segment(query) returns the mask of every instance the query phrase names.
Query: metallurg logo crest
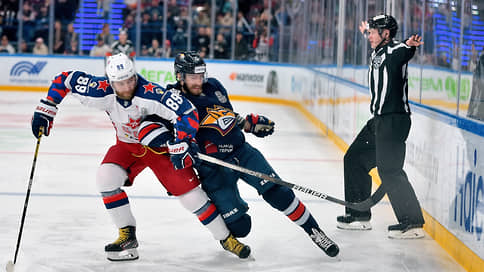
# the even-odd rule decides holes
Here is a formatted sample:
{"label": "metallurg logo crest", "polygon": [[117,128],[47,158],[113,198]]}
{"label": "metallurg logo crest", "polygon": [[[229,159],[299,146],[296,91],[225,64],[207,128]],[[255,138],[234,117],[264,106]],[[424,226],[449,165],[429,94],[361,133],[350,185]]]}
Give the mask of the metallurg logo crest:
{"label": "metallurg logo crest", "polygon": [[215,129],[223,136],[230,132],[236,124],[235,119],[236,121],[236,116],[234,112],[229,109],[216,105],[212,108],[207,108],[207,115],[200,123],[200,128],[211,128]]}

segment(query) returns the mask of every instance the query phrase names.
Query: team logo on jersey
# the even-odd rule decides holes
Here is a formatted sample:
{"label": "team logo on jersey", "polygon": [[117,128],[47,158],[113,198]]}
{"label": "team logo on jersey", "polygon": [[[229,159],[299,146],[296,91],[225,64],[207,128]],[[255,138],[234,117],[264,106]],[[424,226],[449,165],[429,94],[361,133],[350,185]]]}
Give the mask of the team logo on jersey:
{"label": "team logo on jersey", "polygon": [[150,81],[150,83],[146,85],[143,85],[143,87],[145,90],[144,89],[144,94],[146,94],[148,92],[154,93],[154,89],[156,86],[157,85],[153,85]]}
{"label": "team logo on jersey", "polygon": [[236,121],[236,116],[234,112],[229,109],[227,109],[218,105],[214,105],[216,106],[212,108],[207,108],[207,115],[200,123],[200,127],[217,129],[216,130],[223,136],[229,133],[236,124],[235,119]]}
{"label": "team logo on jersey", "polygon": [[107,80],[102,80],[104,81],[98,81],[98,85],[97,89],[102,89],[105,93],[106,91],[106,89],[110,86]]}
{"label": "team logo on jersey", "polygon": [[374,69],[379,69],[379,68],[385,59],[385,55],[381,55],[379,56],[375,56],[375,57],[372,61],[372,65]]}
{"label": "team logo on jersey", "polygon": [[215,95],[220,102],[222,103],[226,103],[227,101],[227,97],[223,95],[220,91],[217,91],[216,90]]}
{"label": "team logo on jersey", "polygon": [[155,88],[155,93],[159,94],[163,94],[164,93],[162,89],[160,88]]}
{"label": "team logo on jersey", "polygon": [[140,125],[141,119],[142,118],[134,119],[132,117],[128,116],[129,120],[129,122],[123,125],[130,127],[131,129],[135,129]]}

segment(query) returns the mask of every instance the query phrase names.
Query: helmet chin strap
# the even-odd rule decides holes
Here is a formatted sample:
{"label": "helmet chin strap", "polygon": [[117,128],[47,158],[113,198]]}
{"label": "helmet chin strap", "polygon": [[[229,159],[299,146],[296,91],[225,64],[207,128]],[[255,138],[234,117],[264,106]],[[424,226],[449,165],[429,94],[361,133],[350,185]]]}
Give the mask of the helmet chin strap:
{"label": "helmet chin strap", "polygon": [[391,39],[383,38],[382,36],[383,32],[383,29],[378,29],[378,31],[380,38],[382,38],[382,41],[377,45],[375,49],[377,49],[386,44],[389,42],[390,42]]}

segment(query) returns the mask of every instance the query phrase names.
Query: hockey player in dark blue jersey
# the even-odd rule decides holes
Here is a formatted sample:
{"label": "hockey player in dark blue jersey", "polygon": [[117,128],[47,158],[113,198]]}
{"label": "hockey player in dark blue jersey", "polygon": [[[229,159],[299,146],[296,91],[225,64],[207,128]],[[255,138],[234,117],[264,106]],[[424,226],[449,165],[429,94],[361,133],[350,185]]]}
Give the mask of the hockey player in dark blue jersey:
{"label": "hockey player in dark blue jersey", "polygon": [[[175,90],[168,91],[158,84],[147,81],[141,75],[137,74],[133,62],[125,55],[121,53],[108,58],[106,69],[107,77],[99,77],[80,71],[66,71],[55,77],[48,91],[46,98],[41,100],[34,113],[32,120],[32,131],[35,137],[40,137],[42,130],[45,136],[49,135],[58,106],[68,94],[80,100],[82,104],[105,111],[109,116],[116,131],[117,143],[109,148],[97,172],[96,184],[108,213],[119,230],[119,239],[106,245],[105,250],[110,261],[121,261],[138,259],[136,231],[136,221],[131,209],[128,196],[122,187],[133,185],[137,176],[146,168],[150,168],[169,193],[179,199],[183,207],[197,216],[199,220],[212,234],[215,239],[220,241],[224,249],[233,253],[242,258],[247,258],[250,254],[250,248],[237,240],[229,231],[216,208],[199,186],[199,182],[193,167],[188,144],[197,131],[198,123],[198,115],[195,107]],[[156,116],[172,127],[173,133],[140,121],[147,116]],[[156,149],[148,148],[143,143],[148,140],[159,143]]]}
{"label": "hockey player in dark blue jersey", "polygon": [[[181,90],[185,97],[194,104],[198,111],[200,123],[196,136],[197,142],[202,153],[260,172],[276,177],[278,176],[259,150],[251,146],[245,139],[244,132],[254,133],[258,137],[266,137],[274,132],[274,122],[261,115],[249,114],[245,118],[235,112],[229,100],[227,92],[220,82],[214,78],[206,78],[206,64],[197,52],[184,52],[177,55],[175,61],[175,72],[178,80],[176,84],[167,86],[167,90],[172,88]],[[223,167],[202,162],[197,168],[202,186],[221,213],[230,231],[237,237],[246,237],[251,229],[251,217],[247,214],[248,205],[241,197],[236,183],[240,178],[256,189],[266,202],[276,209],[282,212],[292,221],[303,228],[315,243],[319,247],[329,256],[333,257],[338,254],[339,248],[333,241],[324,234],[307,208],[295,195],[291,189],[250,175],[239,173]]]}

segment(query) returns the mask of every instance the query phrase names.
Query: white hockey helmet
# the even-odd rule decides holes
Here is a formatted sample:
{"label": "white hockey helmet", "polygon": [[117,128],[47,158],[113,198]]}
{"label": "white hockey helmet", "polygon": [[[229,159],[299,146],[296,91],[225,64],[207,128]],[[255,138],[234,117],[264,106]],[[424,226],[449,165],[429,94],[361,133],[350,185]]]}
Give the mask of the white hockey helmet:
{"label": "white hockey helmet", "polygon": [[136,75],[136,73],[133,61],[129,57],[122,53],[121,53],[108,57],[106,68],[106,73],[108,77],[110,82],[119,81],[125,80],[132,77]]}

